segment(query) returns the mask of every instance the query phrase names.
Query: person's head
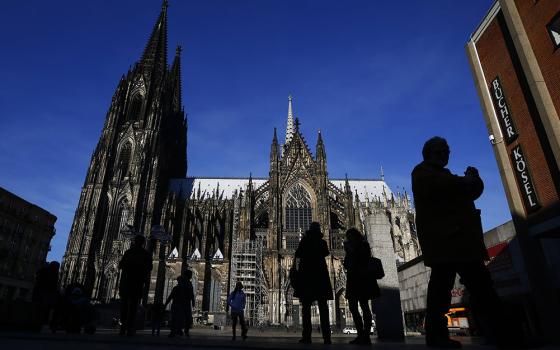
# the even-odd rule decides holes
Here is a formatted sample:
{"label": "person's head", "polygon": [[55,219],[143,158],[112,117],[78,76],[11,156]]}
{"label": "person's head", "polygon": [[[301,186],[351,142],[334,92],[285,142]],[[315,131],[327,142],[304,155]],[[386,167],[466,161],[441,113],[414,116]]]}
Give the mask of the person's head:
{"label": "person's head", "polygon": [[363,240],[363,235],[355,228],[351,228],[346,231],[346,239],[351,242]]}
{"label": "person's head", "polygon": [[243,289],[243,285],[241,281],[238,281],[235,286],[235,291],[241,291]]}
{"label": "person's head", "polygon": [[81,297],[83,294],[83,289],[78,286],[76,286],[72,289],[71,294],[71,296],[74,297]]}
{"label": "person's head", "polygon": [[50,263],[49,261],[48,267],[53,271],[58,271],[60,266],[60,263],[56,261],[51,261]]}
{"label": "person's head", "polygon": [[191,280],[192,278],[192,271],[190,270],[185,270],[184,275],[187,280]]}
{"label": "person's head", "polygon": [[311,238],[322,238],[323,236],[320,225],[318,222],[312,222],[309,227],[308,231],[306,233],[306,237]]}
{"label": "person's head", "polygon": [[144,236],[142,235],[136,235],[134,238],[134,246],[139,247],[144,247],[145,242],[146,240]]}
{"label": "person's head", "polygon": [[422,153],[424,161],[437,166],[444,167],[448,164],[450,151],[449,147],[446,140],[444,138],[436,136],[428,140],[423,146]]}
{"label": "person's head", "polygon": [[176,279],[178,283],[178,284],[182,284],[186,283],[186,280],[184,276],[178,276]]}

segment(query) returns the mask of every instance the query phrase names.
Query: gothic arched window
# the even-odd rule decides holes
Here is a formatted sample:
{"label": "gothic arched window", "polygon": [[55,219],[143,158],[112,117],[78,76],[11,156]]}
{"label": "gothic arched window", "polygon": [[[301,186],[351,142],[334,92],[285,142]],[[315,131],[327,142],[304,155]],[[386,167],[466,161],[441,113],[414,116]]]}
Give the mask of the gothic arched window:
{"label": "gothic arched window", "polygon": [[120,217],[119,224],[119,230],[122,231],[125,227],[128,221],[129,211],[128,207],[126,204],[122,203],[120,205],[119,213]]}
{"label": "gothic arched window", "polygon": [[309,226],[312,221],[312,216],[311,197],[304,187],[300,184],[296,184],[287,193],[285,213],[286,217],[286,229],[289,231],[295,232],[300,230],[305,231],[309,228]]}
{"label": "gothic arched window", "polygon": [[132,148],[130,142],[126,142],[126,143],[121,149],[118,159],[118,169],[119,169],[121,173],[121,177],[123,177],[128,176],[129,164],[130,164]]}
{"label": "gothic arched window", "polygon": [[140,116],[142,108],[142,96],[139,92],[132,97],[132,100],[130,104],[128,116],[128,120],[138,120]]}

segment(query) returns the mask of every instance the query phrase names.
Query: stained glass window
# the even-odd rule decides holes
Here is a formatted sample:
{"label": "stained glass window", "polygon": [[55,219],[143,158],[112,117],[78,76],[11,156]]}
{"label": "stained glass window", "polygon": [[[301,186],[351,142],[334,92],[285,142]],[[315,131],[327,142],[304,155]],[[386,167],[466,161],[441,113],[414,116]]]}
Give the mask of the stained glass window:
{"label": "stained glass window", "polygon": [[296,232],[300,230],[304,232],[308,229],[310,224],[312,221],[312,215],[311,198],[309,194],[301,184],[295,184],[288,192],[286,200],[285,216],[286,218],[286,230],[289,231]]}

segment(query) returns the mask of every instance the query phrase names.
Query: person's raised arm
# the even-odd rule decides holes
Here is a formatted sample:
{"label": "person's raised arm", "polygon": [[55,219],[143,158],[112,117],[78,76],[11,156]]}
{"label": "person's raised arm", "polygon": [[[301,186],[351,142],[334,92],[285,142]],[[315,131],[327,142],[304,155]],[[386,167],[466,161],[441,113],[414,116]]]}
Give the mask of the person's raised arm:
{"label": "person's raised arm", "polygon": [[477,169],[469,166],[466,170],[464,178],[467,184],[469,193],[469,197],[471,200],[475,200],[480,197],[484,189],[484,183],[480,177]]}
{"label": "person's raised arm", "polygon": [[331,254],[330,253],[328,247],[328,246],[325,240],[321,240],[321,255],[324,257],[326,257]]}
{"label": "person's raised arm", "polygon": [[449,170],[445,169],[438,170],[434,169],[415,169],[412,173],[412,187],[414,195],[426,198],[434,196],[445,195],[446,197],[469,196],[471,192],[470,187],[467,181],[464,177],[452,174]]}

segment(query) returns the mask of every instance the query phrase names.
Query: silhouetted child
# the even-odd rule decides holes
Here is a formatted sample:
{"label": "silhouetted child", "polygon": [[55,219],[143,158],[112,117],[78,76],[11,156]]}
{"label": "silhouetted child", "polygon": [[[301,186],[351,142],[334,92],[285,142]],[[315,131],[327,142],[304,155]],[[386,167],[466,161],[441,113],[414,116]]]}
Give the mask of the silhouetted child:
{"label": "silhouetted child", "polygon": [[247,329],[244,318],[244,312],[246,301],[246,296],[242,289],[244,288],[241,282],[237,282],[234,291],[229,295],[228,300],[228,304],[231,308],[232,326],[232,340],[236,340],[236,329],[238,318],[241,325],[242,333],[242,338],[244,341],[247,337]]}
{"label": "silhouetted child", "polygon": [[160,334],[161,323],[162,323],[165,311],[165,307],[163,303],[159,302],[157,302],[152,305],[151,312],[151,314],[152,336],[156,335],[159,336]]}
{"label": "silhouetted child", "polygon": [[193,320],[192,311],[195,305],[194,289],[192,283],[192,271],[186,270],[184,274],[186,282],[187,294],[188,292],[187,298],[188,298],[187,302],[185,322],[185,336],[189,337],[190,328],[192,328]]}
{"label": "silhouetted child", "polygon": [[83,329],[86,334],[93,334],[96,330],[96,317],[94,308],[89,298],[85,292],[85,289],[83,285],[79,283],[72,283],[66,286],[63,298],[61,300],[57,321],[61,323],[67,333],[80,333]]}

